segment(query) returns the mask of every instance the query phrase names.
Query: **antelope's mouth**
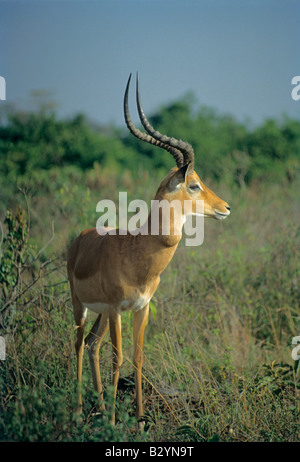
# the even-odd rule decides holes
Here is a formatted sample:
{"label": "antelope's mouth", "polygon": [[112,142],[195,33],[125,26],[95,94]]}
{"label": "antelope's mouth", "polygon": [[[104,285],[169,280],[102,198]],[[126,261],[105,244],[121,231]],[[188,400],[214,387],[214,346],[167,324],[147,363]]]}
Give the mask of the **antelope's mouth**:
{"label": "antelope's mouth", "polygon": [[224,219],[228,216],[230,215],[230,211],[228,207],[228,211],[224,213],[219,211],[215,210],[215,218],[219,220],[223,220]]}

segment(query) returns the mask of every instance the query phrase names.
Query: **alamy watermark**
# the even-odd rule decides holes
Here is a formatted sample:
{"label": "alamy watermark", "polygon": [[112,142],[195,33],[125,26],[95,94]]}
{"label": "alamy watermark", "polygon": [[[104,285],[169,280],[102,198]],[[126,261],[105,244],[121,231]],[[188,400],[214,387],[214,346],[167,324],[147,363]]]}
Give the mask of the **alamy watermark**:
{"label": "alamy watermark", "polygon": [[[299,361],[300,359],[300,336],[296,336],[292,338],[292,340],[291,345],[295,345],[292,349],[291,356],[294,361]],[[0,336],[0,360],[4,361],[6,358],[6,344],[4,336]]]}
{"label": "alamy watermark", "polygon": [[6,359],[6,347],[5,338],[1,336],[0,337],[0,360],[2,360],[2,361]]}
{"label": "alamy watermark", "polygon": [[0,100],[6,100],[6,82],[4,77],[0,76]]}
{"label": "alamy watermark", "polygon": [[291,355],[293,360],[298,361],[300,360],[300,336],[294,336],[292,340],[292,345],[296,345],[292,350],[292,351]]}
{"label": "alamy watermark", "polygon": [[292,89],[291,96],[294,101],[296,101],[300,100],[300,76],[294,76],[292,79],[291,84],[296,86]]}
{"label": "alamy watermark", "polygon": [[[119,218],[117,225],[117,205],[111,200],[103,200],[99,201],[96,207],[96,211],[102,213],[96,224],[96,228],[99,235],[111,234],[115,236],[118,227],[118,235],[125,235],[127,234],[136,235],[181,235],[183,228],[185,235],[185,244],[188,246],[198,246],[202,244],[204,240],[204,200],[186,200],[182,203],[178,200],[169,201],[167,200],[151,200],[151,214],[149,214],[148,206],[145,201],[137,199],[127,203],[127,192],[119,192],[119,202],[118,206]],[[128,214],[135,214],[128,219]]]}

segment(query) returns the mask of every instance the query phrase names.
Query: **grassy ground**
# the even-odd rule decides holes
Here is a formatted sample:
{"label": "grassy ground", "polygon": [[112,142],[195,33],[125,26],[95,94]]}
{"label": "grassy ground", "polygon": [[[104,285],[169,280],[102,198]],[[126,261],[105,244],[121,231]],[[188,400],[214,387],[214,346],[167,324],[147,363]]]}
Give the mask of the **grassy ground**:
{"label": "grassy ground", "polygon": [[[125,173],[121,179],[97,180],[94,172],[85,180],[89,190],[81,189],[75,181],[67,185],[56,183],[48,194],[37,195],[30,200],[31,228],[31,245],[34,241],[38,247],[29,251],[34,255],[52,236],[51,220],[56,227],[51,245],[35,260],[31,273],[25,272],[18,288],[19,292],[39,273],[38,281],[12,304],[6,332],[6,360],[0,362],[0,440],[5,441],[277,441],[299,441],[299,370],[291,355],[293,337],[300,335],[299,309],[300,293],[299,267],[300,228],[298,219],[300,210],[298,196],[299,184],[254,184],[249,188],[235,188],[220,184],[212,189],[230,203],[232,214],[222,222],[206,221],[204,242],[201,247],[189,248],[181,244],[173,260],[163,275],[161,283],[152,301],[151,313],[146,331],[144,362],[144,393],[147,424],[143,435],[136,435],[134,416],[134,390],[132,378],[132,313],[124,314],[122,323],[124,356],[118,399],[117,426],[111,428],[106,417],[93,416],[96,397],[93,391],[87,355],[84,359],[84,410],[82,418],[76,415],[76,378],[74,343],[75,332],[68,287],[66,283],[65,250],[72,237],[84,227],[95,225],[94,210],[99,198],[117,199],[117,191],[128,191],[130,199],[135,197],[151,199],[159,182],[146,176],[134,182]],[[108,336],[102,347],[101,362],[103,381],[106,388],[106,401],[110,402],[111,362],[111,347]],[[95,319],[91,313],[89,324]]]}

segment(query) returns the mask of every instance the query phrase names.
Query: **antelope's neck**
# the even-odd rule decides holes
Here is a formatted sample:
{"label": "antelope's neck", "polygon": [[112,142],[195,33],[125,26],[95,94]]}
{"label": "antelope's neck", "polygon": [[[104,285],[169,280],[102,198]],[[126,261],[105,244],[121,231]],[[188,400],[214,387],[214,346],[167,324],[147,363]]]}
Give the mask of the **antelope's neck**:
{"label": "antelope's neck", "polygon": [[152,202],[150,213],[146,222],[140,229],[141,233],[149,236],[159,245],[163,247],[177,247],[182,236],[182,229],[184,222],[184,218],[180,201],[173,201],[172,204],[166,200],[160,201],[156,200]]}
{"label": "antelope's neck", "polygon": [[134,241],[136,246],[134,254],[140,259],[139,269],[141,279],[156,279],[165,269],[173,257],[181,238],[181,233],[182,227],[175,212],[169,209],[169,214],[161,210],[154,210],[151,207],[151,211],[145,224],[140,229],[140,233],[135,237]]}
{"label": "antelope's neck", "polygon": [[139,262],[138,264],[141,278],[145,277],[150,279],[158,277],[164,270],[172,259],[180,241],[182,236],[182,228],[184,223],[181,204],[172,202],[172,207],[166,199],[162,201],[153,201],[150,213],[147,220],[138,231],[137,235],[132,236],[132,244],[135,250],[132,253]]}

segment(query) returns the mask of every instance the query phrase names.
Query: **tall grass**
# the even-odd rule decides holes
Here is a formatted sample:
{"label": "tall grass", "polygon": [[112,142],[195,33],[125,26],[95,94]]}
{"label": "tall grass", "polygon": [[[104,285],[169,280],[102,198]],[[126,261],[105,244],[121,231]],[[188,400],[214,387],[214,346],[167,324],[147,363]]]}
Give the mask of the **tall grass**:
{"label": "tall grass", "polygon": [[[145,174],[136,182],[127,172],[120,178],[101,176],[92,171],[81,184],[71,179],[60,184],[58,177],[52,190],[30,199],[31,227],[27,251],[33,255],[50,239],[53,220],[55,232],[52,242],[26,274],[28,280],[41,270],[41,265],[54,253],[61,263],[43,276],[10,307],[10,319],[1,334],[6,336],[7,359],[0,362],[0,439],[18,441],[293,441],[299,440],[299,369],[291,356],[293,336],[300,335],[299,310],[300,292],[299,269],[299,250],[300,238],[298,184],[254,184],[249,188],[230,187],[226,184],[208,185],[229,202],[232,210],[230,217],[223,222],[209,221],[205,222],[205,238],[202,247],[190,248],[180,244],[174,258],[162,276],[160,285],[152,301],[152,308],[146,332],[144,362],[144,394],[147,423],[145,433],[139,436],[135,433],[132,352],[132,313],[125,313],[122,322],[124,356],[118,399],[117,426],[111,428],[108,417],[100,418],[93,414],[96,397],[93,391],[87,355],[84,359],[84,413],[80,419],[76,413],[75,329],[65,269],[66,249],[72,239],[83,227],[94,226],[96,219],[95,208],[98,200],[108,197],[117,200],[117,191],[129,191],[129,198],[138,197],[151,200],[160,181]],[[101,349],[101,367],[108,403],[110,394],[112,352],[108,336]],[[94,318],[91,314],[88,320],[90,326]]]}

